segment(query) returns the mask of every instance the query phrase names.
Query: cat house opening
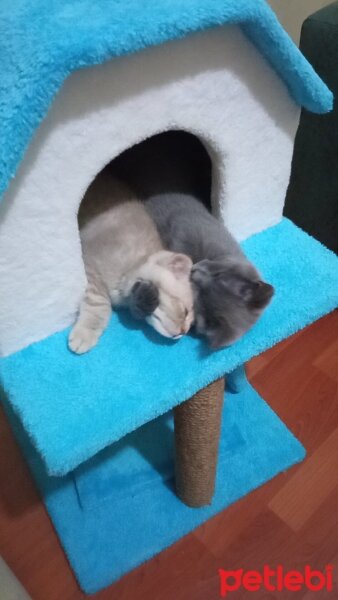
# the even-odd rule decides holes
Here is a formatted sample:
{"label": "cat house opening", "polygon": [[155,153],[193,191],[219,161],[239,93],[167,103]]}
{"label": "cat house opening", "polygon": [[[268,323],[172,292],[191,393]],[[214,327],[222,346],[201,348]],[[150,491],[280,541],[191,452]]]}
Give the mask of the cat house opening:
{"label": "cat house opening", "polygon": [[182,130],[172,130],[156,134],[134,145],[123,152],[105,167],[110,173],[129,184],[139,197],[145,199],[153,194],[173,192],[191,194],[198,198],[211,210],[212,161],[208,152],[203,144],[196,135]]}

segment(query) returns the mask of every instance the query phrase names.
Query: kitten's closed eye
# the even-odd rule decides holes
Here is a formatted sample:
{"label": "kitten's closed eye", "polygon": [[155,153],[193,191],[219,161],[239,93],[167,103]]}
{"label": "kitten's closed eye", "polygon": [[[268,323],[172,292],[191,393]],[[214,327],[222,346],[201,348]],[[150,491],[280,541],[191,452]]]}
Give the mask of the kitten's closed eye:
{"label": "kitten's closed eye", "polygon": [[129,304],[131,312],[135,318],[142,319],[152,314],[159,305],[159,292],[156,286],[152,282],[139,280],[133,286],[130,293]]}

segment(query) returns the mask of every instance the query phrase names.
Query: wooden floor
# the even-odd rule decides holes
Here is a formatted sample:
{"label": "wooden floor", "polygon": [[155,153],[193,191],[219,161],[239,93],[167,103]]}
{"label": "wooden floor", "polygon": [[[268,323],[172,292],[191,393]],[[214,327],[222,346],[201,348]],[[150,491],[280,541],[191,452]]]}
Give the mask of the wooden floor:
{"label": "wooden floor", "polygon": [[[265,563],[273,567],[280,563],[288,569],[298,569],[308,564],[320,570],[330,563],[336,567],[335,578],[338,582],[338,315],[337,311],[252,361],[248,368],[250,379],[261,394],[307,448],[308,457],[302,464],[281,475],[214,518],[174,546],[108,589],[92,597],[96,600],[216,600],[219,596],[218,568],[260,569]],[[35,600],[78,600],[85,597],[78,588],[45,511],[2,414],[0,418],[0,553]],[[227,596],[235,600],[252,597],[262,600],[273,598],[304,600],[338,598],[337,588],[335,592],[287,592],[279,593],[257,592],[237,592]]]}

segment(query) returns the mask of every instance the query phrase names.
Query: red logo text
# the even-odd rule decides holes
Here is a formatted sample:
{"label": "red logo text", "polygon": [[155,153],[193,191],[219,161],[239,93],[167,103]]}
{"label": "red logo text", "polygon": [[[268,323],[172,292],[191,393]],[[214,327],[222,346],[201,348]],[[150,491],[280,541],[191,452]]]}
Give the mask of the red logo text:
{"label": "red logo text", "polygon": [[258,591],[262,589],[281,592],[285,590],[294,591],[308,590],[315,592],[323,590],[333,591],[333,566],[329,565],[325,567],[324,571],[313,569],[307,565],[303,571],[293,570],[287,571],[280,565],[273,569],[265,565],[262,572],[254,570],[245,571],[241,569],[231,571],[222,569],[219,570],[220,584],[220,594],[222,598],[226,598],[229,594],[242,588],[248,591]]}

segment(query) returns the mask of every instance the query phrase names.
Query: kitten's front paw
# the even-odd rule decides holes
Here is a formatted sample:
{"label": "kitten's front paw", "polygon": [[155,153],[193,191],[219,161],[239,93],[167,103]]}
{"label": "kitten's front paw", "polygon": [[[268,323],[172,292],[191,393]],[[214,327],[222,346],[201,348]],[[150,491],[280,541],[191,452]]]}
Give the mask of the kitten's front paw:
{"label": "kitten's front paw", "polygon": [[77,354],[83,354],[87,352],[97,344],[98,338],[97,334],[95,331],[79,328],[75,326],[71,332],[68,339],[68,345],[70,349]]}

